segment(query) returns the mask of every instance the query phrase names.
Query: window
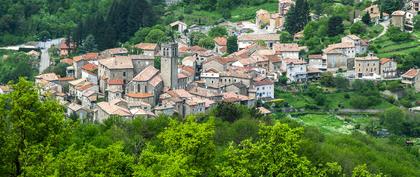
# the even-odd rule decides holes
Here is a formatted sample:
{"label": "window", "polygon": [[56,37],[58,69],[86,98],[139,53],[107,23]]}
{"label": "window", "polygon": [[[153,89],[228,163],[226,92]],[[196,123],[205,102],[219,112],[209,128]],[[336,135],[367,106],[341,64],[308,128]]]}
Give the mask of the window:
{"label": "window", "polygon": [[123,76],[125,77],[126,76],[126,72],[123,72]]}

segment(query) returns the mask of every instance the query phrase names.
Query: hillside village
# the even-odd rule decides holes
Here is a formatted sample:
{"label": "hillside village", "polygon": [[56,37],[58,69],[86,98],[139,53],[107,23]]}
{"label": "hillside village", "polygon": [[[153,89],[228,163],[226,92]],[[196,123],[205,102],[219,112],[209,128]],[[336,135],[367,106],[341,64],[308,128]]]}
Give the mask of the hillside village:
{"label": "hillside village", "polygon": [[420,176],[420,14],[420,0],[91,0],[76,1],[60,0],[16,0],[2,2],[0,9],[0,157],[0,176],[125,176],[129,177],[172,176],[326,176],[384,177]]}
{"label": "hillside village", "polygon": [[[270,13],[262,9],[256,12],[255,25],[249,22],[227,23],[220,24],[225,26],[231,35],[238,35],[237,45],[238,51],[227,55],[227,37],[214,37],[214,49],[210,50],[197,46],[188,46],[188,36],[190,32],[203,29],[196,26],[189,27],[181,21],[177,21],[169,25],[173,30],[183,34],[174,41],[166,43],[140,43],[134,46],[142,53],[134,54],[125,48],[113,48],[97,53],[88,53],[70,58],[65,58],[75,47],[62,39],[60,46],[60,56],[65,57],[62,61],[72,65],[67,68],[67,77],[60,77],[53,73],[47,73],[37,76],[35,81],[41,88],[41,92],[45,95],[51,95],[67,107],[67,116],[76,115],[81,118],[88,118],[100,122],[114,115],[130,118],[138,116],[153,117],[160,114],[185,116],[205,112],[221,101],[241,104],[253,107],[259,101],[265,102],[274,99],[274,87],[281,77],[287,78],[287,83],[302,83],[319,79],[323,72],[330,72],[343,75],[349,79],[378,80],[396,80],[401,79],[401,83],[415,87],[420,92],[420,70],[414,68],[407,71],[397,71],[397,62],[389,58],[378,58],[376,54],[369,50],[369,41],[352,34],[341,38],[341,42],[329,45],[318,54],[310,54],[305,61],[301,53],[308,50],[306,46],[300,46],[296,43],[280,43],[280,36],[277,32],[283,30],[284,16],[294,2],[290,0],[279,0],[277,13]],[[403,30],[409,30],[414,15],[413,11],[418,11],[418,1],[413,1],[412,9],[405,11],[398,11],[383,17],[391,19],[391,25],[399,27]],[[373,6],[366,9],[373,21],[379,20],[377,6]],[[156,56],[161,59],[160,70],[156,67],[155,60]],[[254,33],[242,33],[248,28],[254,29]],[[258,107],[265,114],[272,113],[265,108]],[[297,33],[293,39],[298,40],[303,33]]]}

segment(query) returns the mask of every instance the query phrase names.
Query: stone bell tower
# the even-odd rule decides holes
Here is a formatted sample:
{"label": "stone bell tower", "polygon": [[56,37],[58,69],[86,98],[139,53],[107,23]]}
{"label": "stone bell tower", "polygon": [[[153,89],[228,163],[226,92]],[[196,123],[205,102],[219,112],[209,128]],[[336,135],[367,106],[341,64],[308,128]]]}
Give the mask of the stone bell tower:
{"label": "stone bell tower", "polygon": [[162,44],[161,51],[161,75],[163,80],[164,86],[169,88],[172,89],[177,89],[178,81],[178,47],[177,43],[171,42],[172,43],[168,43]]}

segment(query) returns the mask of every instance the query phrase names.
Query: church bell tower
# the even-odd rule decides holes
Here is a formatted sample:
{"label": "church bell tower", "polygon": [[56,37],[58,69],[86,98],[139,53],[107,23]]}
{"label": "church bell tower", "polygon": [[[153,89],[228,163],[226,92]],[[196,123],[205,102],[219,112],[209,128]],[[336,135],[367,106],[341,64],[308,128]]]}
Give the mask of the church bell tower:
{"label": "church bell tower", "polygon": [[168,43],[162,44],[161,51],[161,75],[163,80],[164,86],[169,88],[172,89],[177,89],[178,81],[178,47],[177,43],[171,42],[172,43]]}

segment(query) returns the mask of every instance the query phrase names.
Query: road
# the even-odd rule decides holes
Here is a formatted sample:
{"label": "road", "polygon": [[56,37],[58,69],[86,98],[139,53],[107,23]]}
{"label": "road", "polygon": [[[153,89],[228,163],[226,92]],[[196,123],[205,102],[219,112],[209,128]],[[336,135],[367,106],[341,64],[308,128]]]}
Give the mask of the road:
{"label": "road", "polygon": [[50,41],[44,42],[39,42],[37,46],[41,48],[41,54],[39,66],[39,73],[41,73],[50,66],[50,57],[48,51],[49,47],[50,49],[52,45],[54,45],[58,46],[60,43],[62,39],[63,38],[57,38],[59,39],[54,39]]}
{"label": "road", "polygon": [[375,41],[377,39],[386,34],[387,31],[390,24],[390,20],[385,20],[387,21],[380,22],[379,24],[384,27],[383,31],[377,36],[369,40],[369,42]]}
{"label": "road", "polygon": [[[43,42],[37,42],[37,44],[35,47],[40,48],[41,50],[41,54],[39,66],[39,73],[41,73],[50,66],[50,57],[48,53],[48,49],[51,48],[52,45],[54,45],[58,46],[63,38],[56,38],[58,39],[53,39],[49,41]],[[21,45],[9,46],[4,47],[0,47],[0,49],[11,50],[19,50],[19,48],[24,47],[29,45],[22,44]],[[32,47],[33,47],[33,46],[29,46]]]}

